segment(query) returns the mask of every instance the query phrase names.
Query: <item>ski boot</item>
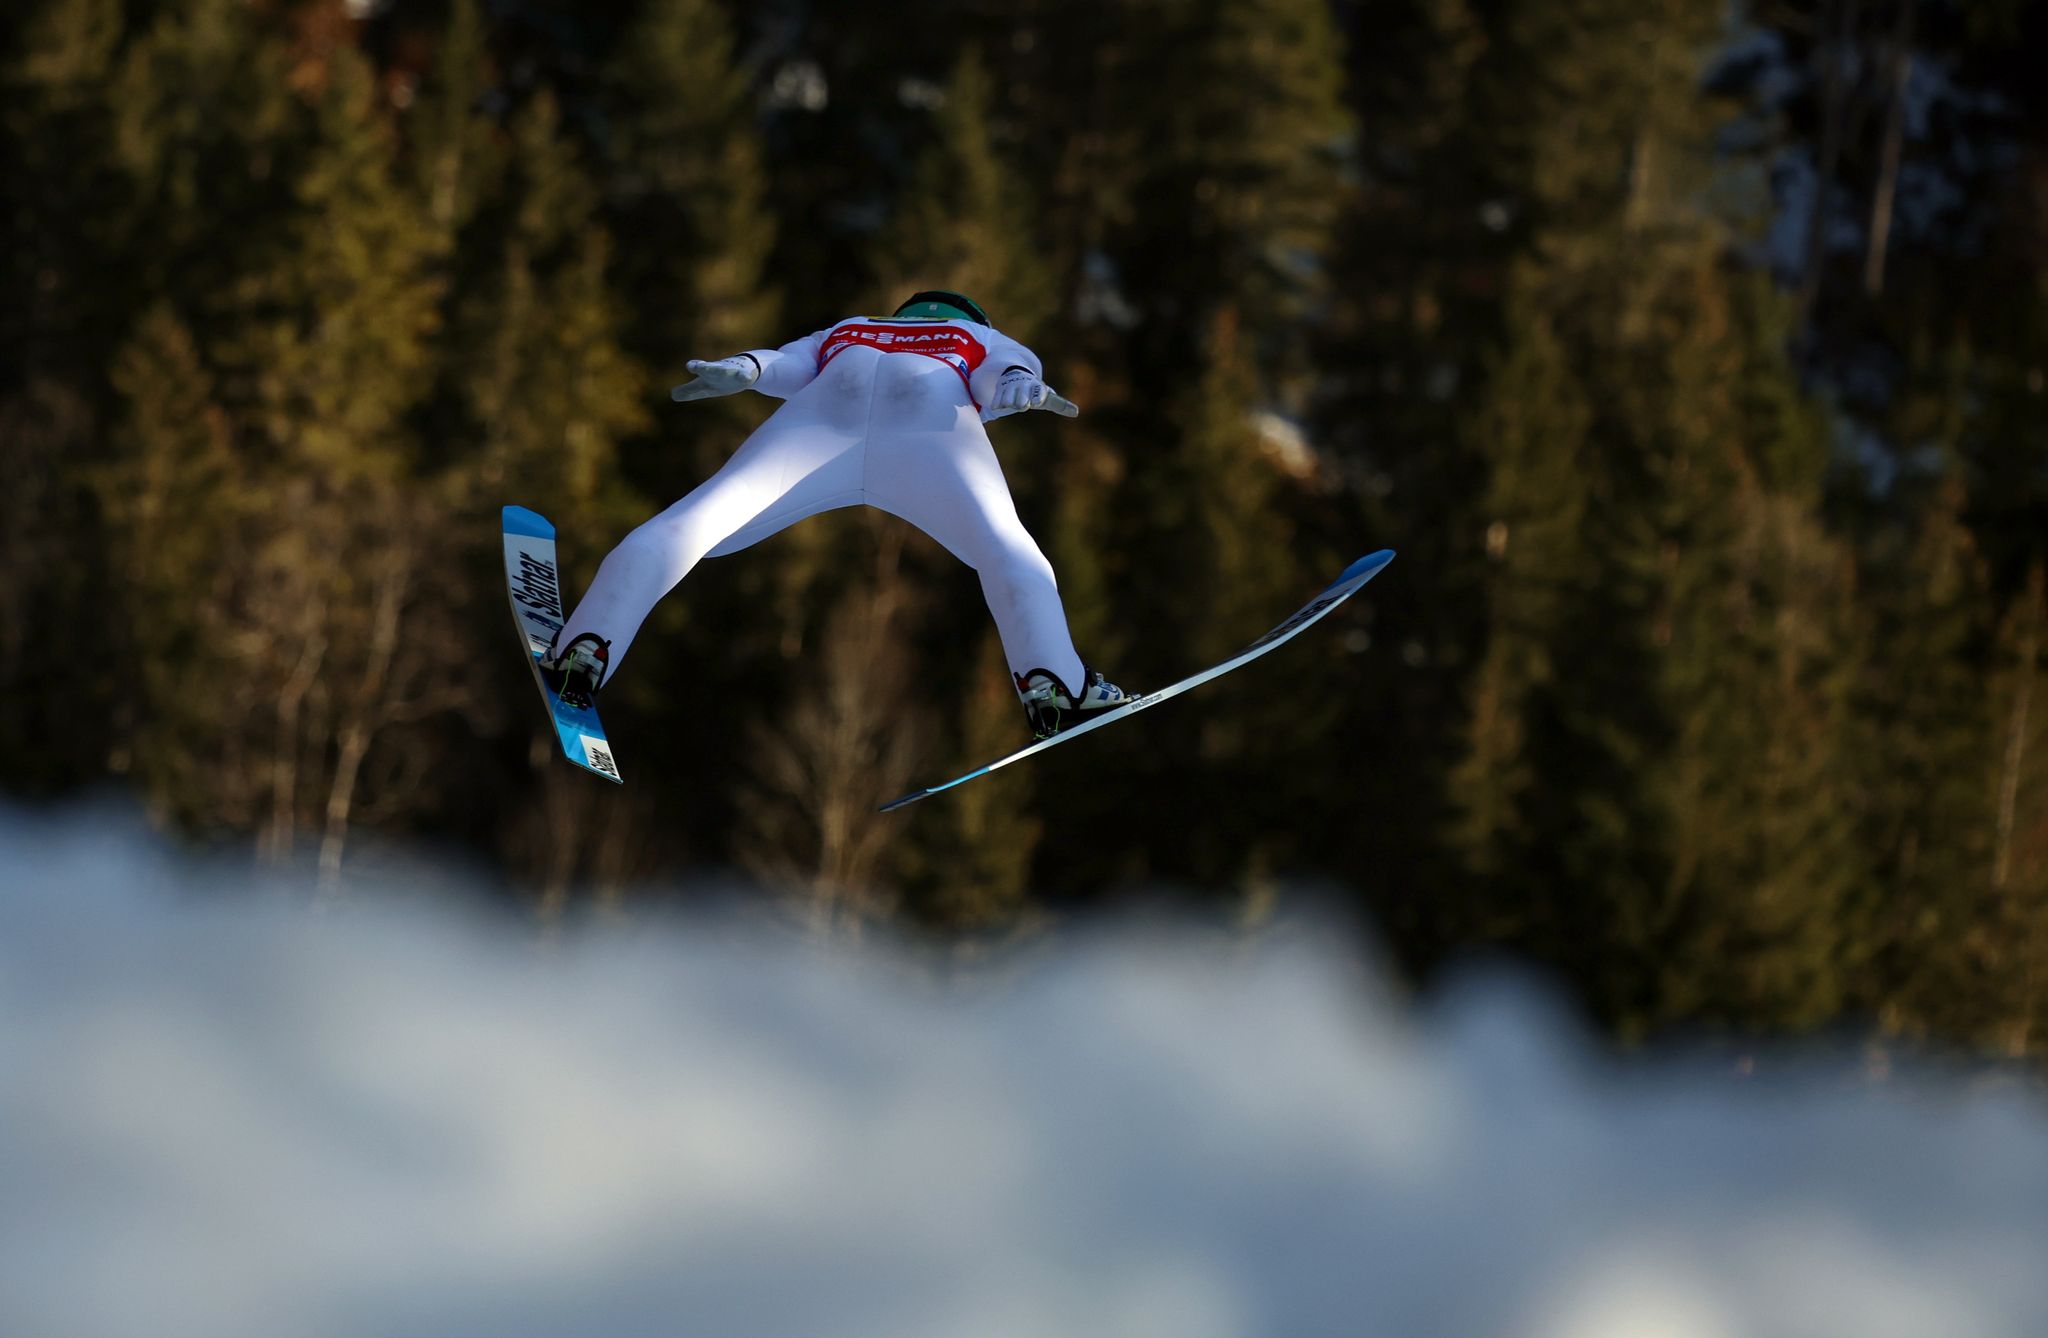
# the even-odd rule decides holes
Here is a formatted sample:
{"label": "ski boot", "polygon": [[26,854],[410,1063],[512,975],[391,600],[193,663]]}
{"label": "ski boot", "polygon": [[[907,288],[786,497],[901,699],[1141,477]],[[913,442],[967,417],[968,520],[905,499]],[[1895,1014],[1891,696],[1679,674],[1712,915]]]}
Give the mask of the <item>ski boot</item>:
{"label": "ski boot", "polygon": [[1015,685],[1034,736],[1044,740],[1080,722],[1089,715],[1128,704],[1134,697],[1107,681],[1101,672],[1084,667],[1084,685],[1076,694],[1054,673],[1045,669],[1035,669],[1015,676]]}
{"label": "ski boot", "polygon": [[608,668],[609,643],[593,634],[585,633],[575,636],[555,657],[538,660],[540,674],[550,689],[564,704],[577,709],[590,709]]}

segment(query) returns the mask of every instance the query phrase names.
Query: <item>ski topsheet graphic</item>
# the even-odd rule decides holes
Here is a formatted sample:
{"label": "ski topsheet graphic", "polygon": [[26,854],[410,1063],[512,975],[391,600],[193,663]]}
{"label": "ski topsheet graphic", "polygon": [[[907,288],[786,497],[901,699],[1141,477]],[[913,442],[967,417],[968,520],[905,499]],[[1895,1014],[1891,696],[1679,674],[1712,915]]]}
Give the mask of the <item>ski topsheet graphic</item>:
{"label": "ski topsheet graphic", "polygon": [[538,662],[550,649],[565,616],[556,559],[554,526],[538,513],[517,505],[503,507],[502,529],[508,596],[533,678],[550,713],[564,755],[574,764],[616,783],[623,783],[607,738],[594,707],[580,708],[566,704],[549,689],[539,672]]}
{"label": "ski topsheet graphic", "polygon": [[1396,556],[1392,550],[1382,550],[1352,562],[1337,579],[1296,612],[1231,658],[1164,688],[1139,696],[1126,705],[1094,715],[1083,723],[1025,747],[955,779],[907,794],[881,807],[884,812],[898,809],[972,780],[1027,757],[1065,743],[1107,725],[1123,719],[1227,673],[1271,651],[1323,617],[1377,575]]}

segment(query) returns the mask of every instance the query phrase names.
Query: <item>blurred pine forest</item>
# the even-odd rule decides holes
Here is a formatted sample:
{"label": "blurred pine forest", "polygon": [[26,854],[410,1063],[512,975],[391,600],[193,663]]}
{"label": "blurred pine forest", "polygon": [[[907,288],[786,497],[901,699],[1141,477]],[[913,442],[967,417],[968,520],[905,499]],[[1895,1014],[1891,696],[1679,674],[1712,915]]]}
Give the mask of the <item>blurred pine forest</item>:
{"label": "blurred pine forest", "polygon": [[[738,871],[827,928],[909,924],[973,945],[1162,884],[1251,920],[1292,880],[1340,888],[1415,974],[1488,946],[1547,964],[1620,1036],[1686,1025],[1786,1031],[1850,1022],[2020,1055],[2048,1046],[2048,166],[2048,3],[2002,0],[754,0],[16,0],[1,17],[0,785],[18,801],[125,792],[192,841],[338,874],[384,847],[435,845],[499,867],[543,913],[680,871]],[[1127,684],[1152,687],[1252,638],[1355,555],[1392,546],[1402,559],[1329,625],[1229,683],[900,815],[874,803],[1021,742],[1022,725],[972,573],[879,513],[839,512],[697,571],[658,611],[605,704],[629,784],[615,791],[555,761],[508,624],[498,569],[497,508],[526,502],[555,519],[572,588],[627,529],[695,484],[774,406],[757,396],[673,407],[683,362],[784,340],[941,284],[976,294],[1085,413],[994,428],[1025,519],[1056,563],[1083,653]]]}

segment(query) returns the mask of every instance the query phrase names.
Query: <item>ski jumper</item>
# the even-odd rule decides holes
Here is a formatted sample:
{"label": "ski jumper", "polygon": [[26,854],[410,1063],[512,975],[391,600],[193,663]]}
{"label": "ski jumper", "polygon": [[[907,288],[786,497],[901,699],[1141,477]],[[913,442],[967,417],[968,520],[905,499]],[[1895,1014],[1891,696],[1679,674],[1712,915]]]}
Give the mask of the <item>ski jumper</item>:
{"label": "ski jumper", "polygon": [[775,350],[752,351],[761,373],[750,388],[786,401],[708,481],[628,535],[603,561],[593,583],[565,624],[560,645],[585,632],[610,641],[608,673],[615,673],[635,633],[655,604],[702,559],[736,553],[811,515],[853,505],[870,505],[907,520],[977,572],[1013,674],[1043,667],[1077,685],[1087,676],[1071,638],[1051,566],[1020,521],[980,414],[1004,372],[1015,366],[1042,375],[1035,353],[992,329],[962,320],[852,318]]}

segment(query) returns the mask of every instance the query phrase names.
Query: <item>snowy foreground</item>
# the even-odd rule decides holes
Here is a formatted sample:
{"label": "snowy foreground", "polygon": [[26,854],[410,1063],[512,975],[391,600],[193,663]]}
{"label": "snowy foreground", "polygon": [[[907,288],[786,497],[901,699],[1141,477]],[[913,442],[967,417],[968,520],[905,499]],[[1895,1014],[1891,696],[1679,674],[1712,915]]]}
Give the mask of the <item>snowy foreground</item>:
{"label": "snowy foreground", "polygon": [[1069,1338],[1073,1335],[1676,1338],[2048,1335],[2048,1107],[2010,1086],[1900,1073],[1874,1084],[1836,1057],[1773,1055],[1745,1080],[1726,1057],[1622,1068],[1596,1056],[1540,992],[1499,979],[1397,1011],[1305,928],[1233,948],[1192,932],[1104,934],[967,989],[940,989],[881,946],[829,955],[730,921],[579,928],[548,945],[445,894],[396,885],[315,914],[301,891],[183,864],[125,825],[0,817],[0,1334],[219,1338],[346,1335],[832,1335],[836,1338]]}

